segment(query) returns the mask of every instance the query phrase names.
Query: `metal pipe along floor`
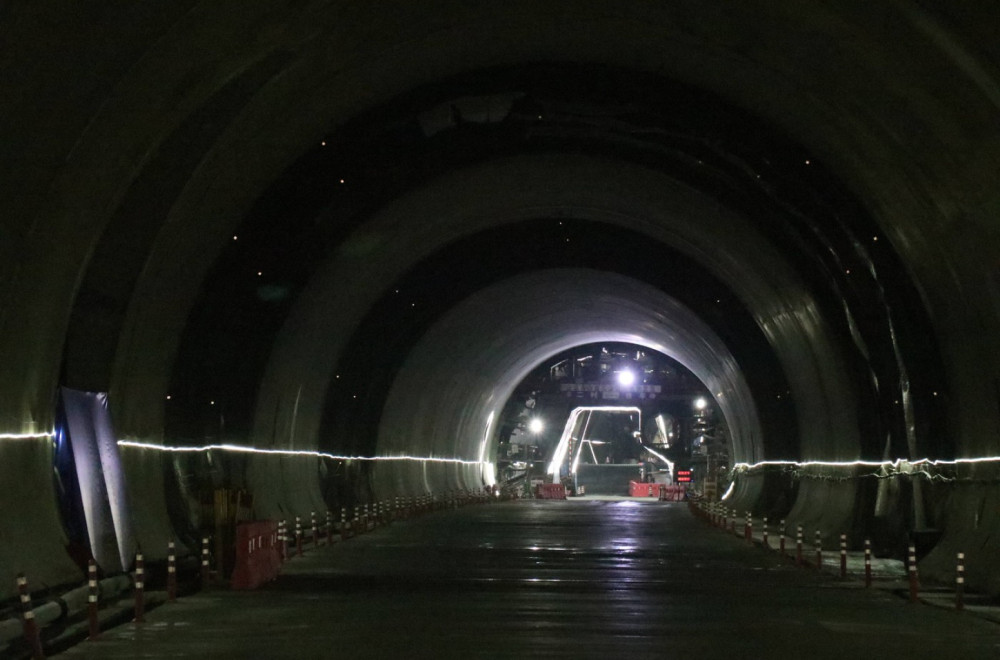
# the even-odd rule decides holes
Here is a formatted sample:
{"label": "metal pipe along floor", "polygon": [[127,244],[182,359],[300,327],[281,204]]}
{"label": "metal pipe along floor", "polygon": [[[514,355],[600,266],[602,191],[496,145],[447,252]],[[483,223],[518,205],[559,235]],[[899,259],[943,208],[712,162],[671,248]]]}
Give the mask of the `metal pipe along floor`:
{"label": "metal pipe along floor", "polygon": [[59,656],[70,658],[682,658],[856,658],[861,657],[1000,658],[1000,627],[984,619],[909,602],[886,591],[858,589],[857,584],[801,568],[699,521],[681,503],[575,500],[510,502],[434,513],[296,557],[285,565],[278,580],[255,592],[208,591],[149,612],[143,625],[130,624],[105,632],[99,641],[82,643]]}

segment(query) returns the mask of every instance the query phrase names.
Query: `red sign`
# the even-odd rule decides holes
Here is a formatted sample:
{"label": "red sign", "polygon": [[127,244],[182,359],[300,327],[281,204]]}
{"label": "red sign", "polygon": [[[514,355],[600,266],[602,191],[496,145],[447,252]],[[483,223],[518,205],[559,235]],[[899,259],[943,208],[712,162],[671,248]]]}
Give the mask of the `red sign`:
{"label": "red sign", "polygon": [[692,475],[690,470],[678,470],[676,474],[676,483],[690,483],[692,480]]}

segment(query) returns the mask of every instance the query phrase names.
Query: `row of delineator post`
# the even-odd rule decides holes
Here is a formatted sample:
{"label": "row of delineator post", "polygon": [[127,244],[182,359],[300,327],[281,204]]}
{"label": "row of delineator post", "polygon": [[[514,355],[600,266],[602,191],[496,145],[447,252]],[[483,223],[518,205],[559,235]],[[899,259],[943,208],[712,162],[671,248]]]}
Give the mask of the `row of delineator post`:
{"label": "row of delineator post", "polygon": [[[721,503],[692,503],[692,510],[715,526],[734,534],[740,534],[737,528],[739,517],[736,509],[727,507]],[[917,602],[919,598],[919,578],[914,543],[909,543],[906,566],[910,602]],[[961,611],[964,607],[964,587],[965,557],[963,552],[958,552],[956,558],[955,583],[955,608]],[[798,566],[804,566],[809,563],[805,556],[803,527],[797,524],[796,528],[794,562]],[[871,543],[869,539],[864,539],[865,587],[872,587],[872,558]],[[842,532],[839,536],[840,578],[847,579],[847,535]],[[822,570],[823,560],[822,531],[818,529],[814,533],[815,569]],[[742,526],[742,535],[749,545],[755,544],[753,532],[753,520],[751,512],[746,512]],[[779,536],[778,551],[782,556],[788,556],[786,550],[785,521],[781,519],[778,529]],[[772,550],[769,540],[768,518],[762,517],[761,544],[764,549]]]}
{"label": "row of delineator post", "polygon": [[[16,579],[21,606],[21,614],[24,635],[32,658],[37,660],[44,657],[39,628],[36,623],[27,578],[24,574],[19,574]],[[96,561],[92,558],[88,560],[87,579],[87,603],[88,639],[93,640],[100,635],[100,625],[98,614],[100,603],[100,593]],[[145,619],[145,590],[146,582],[144,557],[140,548],[135,555],[135,568],[133,582],[134,604],[134,623],[143,623]],[[167,569],[167,600],[172,602],[176,599],[177,591],[176,558],[174,540],[168,541]],[[203,539],[203,564],[207,565],[208,537]],[[207,584],[206,574],[203,570],[203,582]]]}
{"label": "row of delineator post", "polygon": [[[355,506],[351,517],[347,507],[342,507],[338,534],[345,539],[370,531],[381,525],[388,525],[394,520],[406,519],[437,510],[487,502],[495,499],[495,494],[486,489],[479,491],[461,489],[409,497],[401,497]],[[296,517],[293,537],[285,520],[279,521],[277,533],[282,560],[289,557],[289,543],[300,556],[307,544],[320,545],[325,536],[326,545],[333,544],[335,526],[332,512],[327,511],[322,531],[315,511],[310,514],[311,537],[304,537],[302,518]],[[35,619],[27,576],[18,574],[16,581],[20,602],[23,631],[32,658],[36,660],[45,658],[39,628]],[[97,566],[94,559],[89,559],[87,575],[88,595],[87,599],[88,639],[95,640],[100,634],[99,610],[100,598]],[[145,562],[141,549],[135,555],[134,592],[134,622],[141,625],[145,619]],[[171,539],[167,544],[167,602],[174,602],[177,597],[177,568],[175,543]],[[211,566],[210,537],[204,535],[200,551],[200,581],[203,588],[211,584]]]}

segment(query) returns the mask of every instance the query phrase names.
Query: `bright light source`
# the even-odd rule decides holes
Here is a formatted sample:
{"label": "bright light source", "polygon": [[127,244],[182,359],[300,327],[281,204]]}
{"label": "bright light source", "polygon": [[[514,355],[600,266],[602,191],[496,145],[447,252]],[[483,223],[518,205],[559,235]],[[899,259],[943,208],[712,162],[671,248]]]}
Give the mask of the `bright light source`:
{"label": "bright light source", "polygon": [[704,410],[707,406],[707,400],[703,397],[699,397],[694,401],[694,405],[695,409],[700,410]]}
{"label": "bright light source", "polygon": [[383,456],[336,455],[324,452],[310,450],[264,449],[227,443],[196,446],[173,446],[126,440],[118,440],[117,444],[122,447],[126,447],[167,452],[182,453],[205,453],[213,451],[221,451],[239,453],[261,454],[312,457],[341,461],[371,461],[375,462],[392,461],[447,463],[470,465],[483,465],[482,461],[453,458],[408,456],[410,455]]}
{"label": "bright light source", "polygon": [[627,370],[623,370],[618,372],[617,379],[620,385],[625,386],[629,386],[633,384],[635,380],[635,375],[631,371]]}
{"label": "bright light source", "polygon": [[544,425],[541,419],[536,417],[531,419],[528,425],[528,428],[531,433],[536,434],[541,433],[544,428]]}

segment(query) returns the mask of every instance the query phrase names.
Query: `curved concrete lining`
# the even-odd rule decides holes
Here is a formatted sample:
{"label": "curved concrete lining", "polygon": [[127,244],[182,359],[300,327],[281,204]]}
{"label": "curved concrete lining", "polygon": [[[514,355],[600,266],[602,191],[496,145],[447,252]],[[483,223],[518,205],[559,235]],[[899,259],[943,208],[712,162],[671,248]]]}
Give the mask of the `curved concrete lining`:
{"label": "curved concrete lining", "polygon": [[265,445],[276,439],[278,446],[316,447],[337,439],[318,437],[328,383],[334,377],[339,354],[364,314],[407,270],[438,248],[474,232],[540,217],[587,218],[627,228],[695,257],[736,292],[760,325],[788,376],[797,410],[812,422],[801,430],[802,455],[817,459],[841,459],[857,455],[858,442],[852,395],[834,342],[820,313],[783,259],[763,240],[746,220],[696,192],[648,169],[585,157],[561,156],[528,156],[491,162],[442,178],[391,205],[345,242],[345,247],[316,276],[301,297],[277,341],[260,392],[254,440]]}
{"label": "curved concrete lining", "polygon": [[[731,454],[741,460],[763,454],[762,440],[756,409],[739,367],[722,342],[702,321],[671,297],[643,283],[610,273],[582,270],[553,270],[512,278],[487,288],[461,303],[429,331],[411,353],[388,394],[379,431],[378,452],[384,456],[404,453],[494,461],[496,433],[487,435],[488,420],[495,419],[519,382],[543,360],[571,347],[603,341],[634,343],[663,353],[683,363],[710,388],[731,429]],[[479,488],[483,482],[480,465],[437,469],[434,477],[418,466],[402,465],[388,470],[379,465],[372,475],[377,492],[410,494],[452,488]]]}

